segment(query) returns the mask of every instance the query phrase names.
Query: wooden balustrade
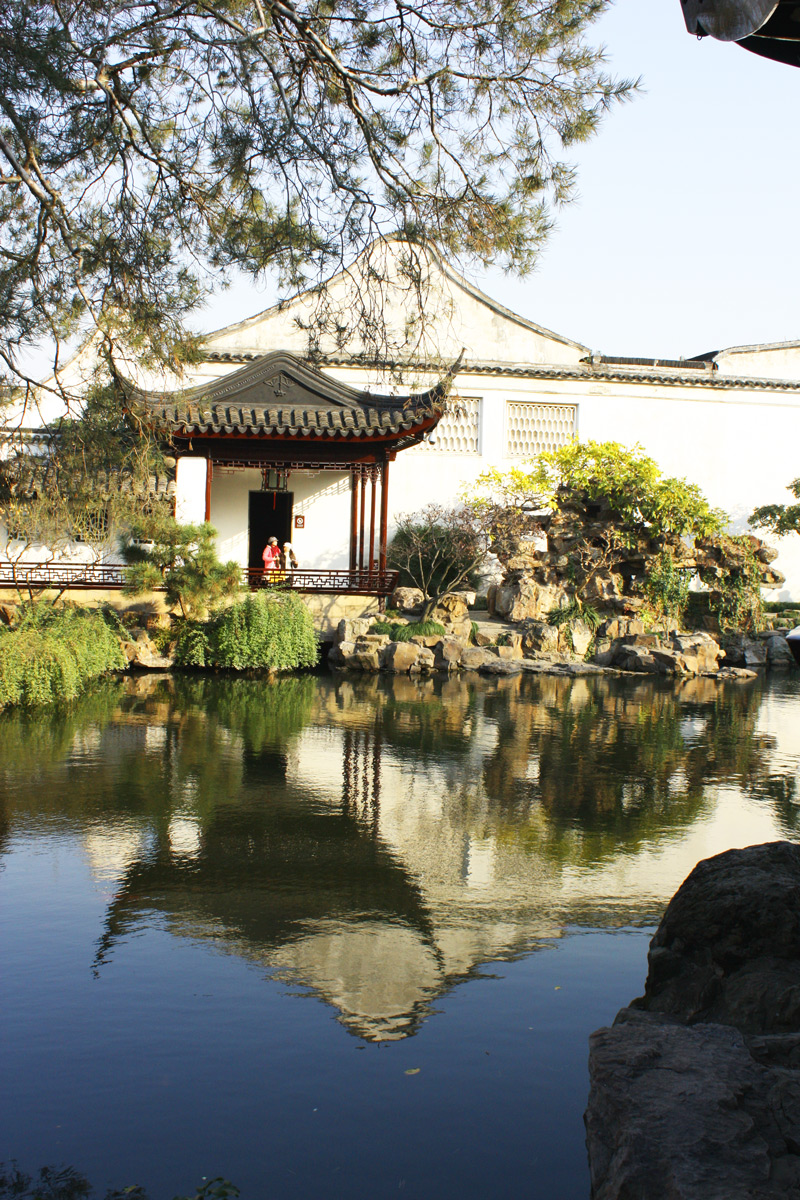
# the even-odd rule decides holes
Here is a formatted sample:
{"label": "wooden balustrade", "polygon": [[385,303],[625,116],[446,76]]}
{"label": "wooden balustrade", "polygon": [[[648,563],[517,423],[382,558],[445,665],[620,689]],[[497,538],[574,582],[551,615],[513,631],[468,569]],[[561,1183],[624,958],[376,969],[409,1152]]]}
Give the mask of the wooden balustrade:
{"label": "wooden balustrade", "polygon": [[[359,568],[278,570],[270,571],[242,569],[242,584],[252,590],[267,588],[288,588],[298,592],[388,596],[398,584],[398,572],[365,567]],[[16,564],[0,560],[0,588],[16,588],[21,591],[51,589],[82,590],[92,589],[103,590],[122,589],[125,583],[125,569],[122,565],[48,562],[28,562]]]}

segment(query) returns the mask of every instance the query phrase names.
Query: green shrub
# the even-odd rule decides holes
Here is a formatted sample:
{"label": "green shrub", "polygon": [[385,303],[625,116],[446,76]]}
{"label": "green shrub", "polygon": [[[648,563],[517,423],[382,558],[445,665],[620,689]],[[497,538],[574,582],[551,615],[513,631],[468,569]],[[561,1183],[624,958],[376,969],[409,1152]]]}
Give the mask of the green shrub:
{"label": "green shrub", "polygon": [[417,636],[425,637],[438,636],[444,636],[446,632],[445,628],[439,623],[431,620],[427,620],[405,625],[396,625],[392,627],[391,636],[392,640],[400,642],[406,642]]}
{"label": "green shrub", "polygon": [[573,598],[567,604],[549,610],[546,615],[546,621],[549,625],[557,627],[568,625],[581,621],[585,623],[590,630],[595,631],[602,622],[602,615],[592,606]]}
{"label": "green shrub", "polygon": [[315,665],[319,653],[311,614],[301,598],[290,592],[254,594],[218,614],[208,625],[209,656],[206,664],[237,670],[253,668],[282,670]]}
{"label": "green shrub", "polygon": [[369,633],[379,635],[391,635],[393,625],[384,621],[375,621],[371,627],[370,625]]}
{"label": "green shrub", "polygon": [[678,625],[684,619],[689,599],[689,584],[692,571],[684,568],[676,567],[672,555],[663,547],[659,555],[651,565],[647,576],[641,584],[641,589],[655,620],[667,625],[671,619]]}
{"label": "green shrub", "polygon": [[118,637],[99,613],[68,609],[59,609],[39,604],[24,610],[17,627],[0,635],[0,706],[50,704],[74,699],[90,681],[115,670],[125,669],[126,661]]}
{"label": "green shrub", "polygon": [[177,665],[191,667],[204,667],[210,665],[212,656],[207,623],[191,620],[184,620],[177,625],[177,636],[172,647],[172,651]]}

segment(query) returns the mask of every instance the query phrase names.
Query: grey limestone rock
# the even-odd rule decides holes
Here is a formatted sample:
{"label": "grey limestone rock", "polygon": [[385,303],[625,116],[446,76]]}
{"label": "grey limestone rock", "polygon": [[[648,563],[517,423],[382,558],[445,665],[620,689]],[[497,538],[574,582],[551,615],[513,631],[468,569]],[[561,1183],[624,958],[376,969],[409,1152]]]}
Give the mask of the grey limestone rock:
{"label": "grey limestone rock", "polygon": [[413,668],[419,667],[420,653],[423,648],[417,642],[391,642],[381,651],[381,665],[384,669],[397,673],[407,673]]}
{"label": "grey limestone rock", "polygon": [[775,633],[765,639],[767,663],[770,669],[794,669],[797,665],[786,638],[784,634]]}
{"label": "grey limestone rock", "polygon": [[670,902],[650,947],[645,995],[636,1005],[649,1011],[666,1013],[684,1022],[713,1021],[755,1033],[800,1032],[800,847],[782,841],[728,852],[700,862]]}
{"label": "grey limestone rock", "polygon": [[368,618],[343,618],[338,623],[336,634],[336,641],[340,643],[352,643],[359,637],[367,634],[369,628],[373,621]]}
{"label": "grey limestone rock", "polygon": [[432,648],[434,655],[434,667],[438,670],[456,670],[460,664],[462,649],[462,644],[458,639],[451,637],[446,637],[438,640]]}
{"label": "grey limestone rock", "polygon": [[[586,1118],[593,1200],[782,1200],[793,1194],[772,1178],[771,1139],[780,1151],[779,1138],[770,1139],[769,1096],[773,1082],[770,1070],[755,1061],[738,1030],[717,1025],[692,1027],[655,1021],[639,1011],[623,1010],[613,1027],[597,1031],[590,1040],[592,1088]],[[797,1161],[787,1164],[796,1178]],[[785,1151],[780,1158],[796,1158]]]}
{"label": "grey limestone rock", "polygon": [[585,656],[594,637],[594,631],[588,624],[583,621],[575,621],[570,628],[573,650],[581,659]]}
{"label": "grey limestone rock", "polygon": [[590,1039],[590,1094],[586,1120],[593,1200],[780,1200],[800,1196],[800,847],[786,841],[726,852],[699,863],[670,902],[651,945],[645,995],[618,1014],[613,1027],[599,1030]]}
{"label": "grey limestone rock", "polygon": [[136,641],[123,643],[123,651],[131,667],[148,670],[163,671],[170,670],[174,665],[174,656],[161,654],[146,632],[142,632],[137,636]]}
{"label": "grey limestone rock", "polygon": [[528,619],[520,623],[519,630],[522,637],[522,645],[523,653],[527,655],[548,654],[556,652],[558,648],[559,633],[558,628],[544,621]]}
{"label": "grey limestone rock", "polygon": [[512,675],[520,673],[522,669],[522,663],[520,659],[512,659],[488,658],[479,668],[480,673],[485,675],[502,676]]}
{"label": "grey limestone rock", "polygon": [[415,613],[421,610],[424,603],[424,594],[420,589],[411,587],[396,587],[389,600],[389,607],[394,610],[406,613]]}
{"label": "grey limestone rock", "polygon": [[765,667],[767,660],[767,647],[761,640],[742,634],[730,634],[723,637],[722,643],[726,651],[726,665],[738,667],[753,668]]}
{"label": "grey limestone rock", "polygon": [[460,664],[463,669],[468,671],[473,670],[477,670],[492,659],[490,652],[484,648],[476,646],[474,647],[467,646],[462,649],[460,657]]}

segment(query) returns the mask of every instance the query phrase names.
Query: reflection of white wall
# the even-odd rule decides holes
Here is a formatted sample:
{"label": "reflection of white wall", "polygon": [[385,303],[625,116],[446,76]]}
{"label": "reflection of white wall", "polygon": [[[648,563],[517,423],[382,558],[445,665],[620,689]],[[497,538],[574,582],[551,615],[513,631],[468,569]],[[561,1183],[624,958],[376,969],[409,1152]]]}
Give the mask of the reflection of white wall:
{"label": "reflection of white wall", "polygon": [[730,849],[774,840],[783,836],[771,808],[745,799],[736,788],[709,788],[705,812],[684,829],[674,833],[672,837],[642,844],[634,853],[616,855],[612,860],[592,866],[578,867],[566,863],[560,885],[560,900],[568,905],[579,904],[609,905],[623,912],[637,904],[652,911],[664,906],[699,861]]}
{"label": "reflection of white wall", "polygon": [[[775,747],[772,756],[773,771],[786,770],[789,774],[794,775],[794,765],[800,757],[800,722],[798,718],[798,697],[792,690],[783,695],[774,685],[763,695],[759,709],[757,729],[760,735],[774,739]],[[800,791],[800,779],[798,779],[798,788]],[[800,793],[797,798],[800,805]]]}
{"label": "reflection of white wall", "polygon": [[471,888],[486,888],[493,882],[495,868],[496,852],[495,840],[491,837],[480,838],[468,835],[465,854],[465,868],[464,873],[467,886]]}
{"label": "reflection of white wall", "polygon": [[[372,812],[363,810],[364,820],[377,821],[378,838],[419,887],[447,973],[465,971],[484,954],[505,951],[525,938],[556,936],[563,922],[578,919],[587,908],[606,907],[625,921],[652,914],[663,906],[699,860],[733,847],[772,840],[783,835],[772,809],[742,796],[736,789],[708,787],[705,808],[687,828],[677,827],[668,838],[642,842],[629,852],[598,862],[583,859],[581,830],[573,832],[573,854],[548,856],[553,831],[545,809],[532,807],[526,827],[505,826],[484,792],[479,764],[474,764],[459,789],[448,776],[446,762],[426,761],[424,771],[415,771],[404,758],[402,749],[383,745],[381,752],[380,797]],[[342,728],[306,728],[297,741],[289,767],[289,778],[324,802],[337,806],[342,803],[343,733]],[[797,697],[769,698],[786,708],[784,726],[787,754],[795,763],[800,750],[796,717],[790,725],[790,710]],[[487,724],[486,747],[493,745],[492,722],[476,713],[478,739]],[[686,784],[679,771],[673,781],[676,794]],[[772,733],[776,732],[773,716],[764,716]],[[356,779],[367,777],[356,768]]]}
{"label": "reflection of white wall", "polygon": [[197,857],[200,847],[201,840],[199,823],[196,818],[184,815],[180,816],[176,815],[170,820],[168,828],[168,836],[171,850],[176,856],[191,858]]}
{"label": "reflection of white wall", "polygon": [[433,997],[444,982],[441,968],[430,946],[425,945],[418,931],[387,922],[368,921],[346,924],[319,921],[312,926],[307,935],[276,951],[269,959],[273,969],[290,973],[311,986],[339,1010],[345,1023],[354,1023],[358,1030],[378,1040],[390,1040],[405,1036],[409,1018],[418,1006]]}
{"label": "reflection of white wall", "polygon": [[93,877],[98,881],[117,880],[123,875],[125,871],[145,853],[150,839],[147,831],[132,829],[121,822],[109,822],[91,828],[83,838],[83,843],[90,865]]}

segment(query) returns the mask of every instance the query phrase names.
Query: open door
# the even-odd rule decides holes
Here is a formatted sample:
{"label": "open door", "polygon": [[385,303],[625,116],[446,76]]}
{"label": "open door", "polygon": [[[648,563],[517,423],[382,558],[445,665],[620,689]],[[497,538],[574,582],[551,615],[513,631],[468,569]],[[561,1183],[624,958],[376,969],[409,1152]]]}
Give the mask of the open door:
{"label": "open door", "polygon": [[263,568],[262,554],[270,536],[276,536],[279,546],[291,540],[291,531],[293,500],[293,493],[285,492],[250,491],[249,496],[248,529],[249,538],[248,549],[248,565],[251,570]]}

